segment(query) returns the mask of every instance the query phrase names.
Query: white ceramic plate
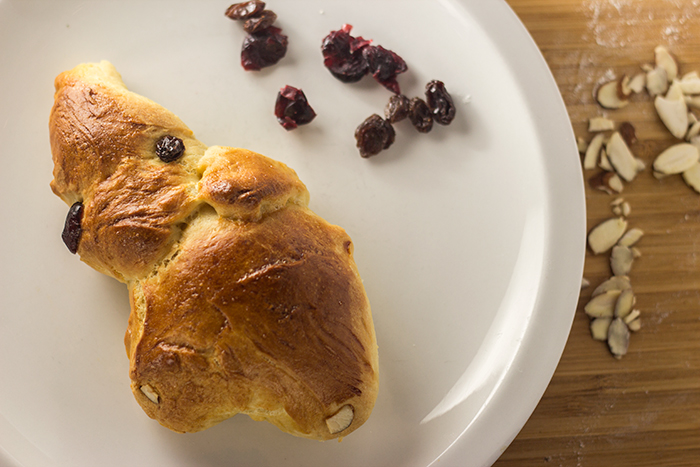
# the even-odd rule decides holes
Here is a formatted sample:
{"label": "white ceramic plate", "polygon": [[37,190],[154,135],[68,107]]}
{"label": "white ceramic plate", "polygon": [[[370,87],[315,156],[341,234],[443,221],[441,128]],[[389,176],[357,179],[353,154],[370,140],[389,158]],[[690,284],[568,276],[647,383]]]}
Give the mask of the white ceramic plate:
{"label": "white ceramic plate", "polygon": [[[487,466],[498,457],[525,423],[547,386],[566,342],[577,300],[583,263],[585,226],[582,179],[569,121],[553,78],[532,40],[505,2],[498,0],[309,1],[268,1],[290,41],[289,53],[278,65],[258,73],[244,72],[238,63],[243,28],[224,17],[225,1],[62,1],[0,0],[0,185],[4,225],[0,233],[0,464],[15,466],[361,466]],[[175,435],[146,417],[129,392],[128,363],[122,341],[128,314],[128,297],[124,286],[91,270],[68,252],[59,238],[67,207],[49,191],[52,167],[47,126],[55,75],[82,62],[103,60],[114,62],[129,87],[177,113],[205,143],[246,147],[285,162],[295,168],[312,193],[311,208],[348,231],[356,243],[356,258],[372,304],[380,349],[381,390],[373,415],[362,428],[341,442],[322,443],[294,438],[269,425],[238,416],[200,434]],[[369,77],[356,84],[342,84],[322,67],[320,39],[344,23],[353,24],[354,32],[403,55],[411,70],[398,78],[407,96],[420,95],[429,79],[443,79],[458,105],[457,119],[448,127],[437,126],[427,136],[416,133],[407,121],[397,124],[397,139],[391,149],[370,160],[360,158],[354,145],[353,130],[368,115],[381,112],[390,94]],[[302,88],[319,115],[313,123],[290,133],[282,129],[272,115],[277,90],[287,83]]]}

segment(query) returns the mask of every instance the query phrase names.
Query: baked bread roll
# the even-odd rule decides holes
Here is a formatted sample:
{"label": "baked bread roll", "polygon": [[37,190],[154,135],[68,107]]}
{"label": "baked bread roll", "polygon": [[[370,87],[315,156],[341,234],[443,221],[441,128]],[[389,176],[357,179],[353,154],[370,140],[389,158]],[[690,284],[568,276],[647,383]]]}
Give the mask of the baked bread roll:
{"label": "baked bread roll", "polygon": [[309,193],[294,171],[281,163],[244,149],[203,145],[180,119],[156,103],[127,90],[112,64],[104,61],[98,64],[83,64],[56,77],[55,101],[50,118],[50,137],[55,169],[51,189],[71,207],[63,235],[68,245],[86,264],[128,285],[131,307],[125,339],[133,394],[147,415],[176,432],[198,432],[238,413],[269,422],[294,435],[323,441],[349,434],[365,422],[373,409],[378,389],[377,347],[369,303],[353,258],[353,244],[343,229],[328,223],[308,209]]}

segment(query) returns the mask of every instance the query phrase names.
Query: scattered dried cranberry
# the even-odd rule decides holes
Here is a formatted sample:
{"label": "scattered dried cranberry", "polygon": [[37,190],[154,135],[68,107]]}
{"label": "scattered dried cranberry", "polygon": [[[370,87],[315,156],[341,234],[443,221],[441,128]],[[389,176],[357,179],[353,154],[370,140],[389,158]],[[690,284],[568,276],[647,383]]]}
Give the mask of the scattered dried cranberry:
{"label": "scattered dried cranberry", "polygon": [[406,96],[402,94],[393,94],[390,98],[385,110],[385,118],[392,124],[400,121],[408,117],[410,102]]}
{"label": "scattered dried cranberry", "polygon": [[172,162],[180,158],[184,154],[185,148],[183,141],[179,138],[168,135],[167,134],[159,139],[156,144],[156,154],[163,162]]}
{"label": "scattered dried cranberry", "polygon": [[273,11],[269,10],[263,10],[259,15],[246,20],[243,27],[245,31],[251,34],[259,32],[273,25],[277,18],[277,15]]}
{"label": "scattered dried cranberry", "polygon": [[433,120],[432,113],[425,101],[417,97],[410,100],[409,111],[409,119],[417,130],[422,133],[427,133],[431,131],[433,124]]}
{"label": "scattered dried cranberry", "polygon": [[287,130],[295,129],[299,125],[306,124],[312,121],[316,117],[316,113],[309,104],[302,90],[286,85],[278,94],[275,106],[275,115],[279,123]]}
{"label": "scattered dried cranberry", "polygon": [[62,235],[62,240],[72,254],[77,252],[82,233],[82,229],[81,225],[83,214],[83,206],[82,202],[75,202],[70,208],[66,218]]}
{"label": "scattered dried cranberry", "polygon": [[323,40],[321,48],[324,60],[324,65],[327,67],[331,74],[341,81],[348,83],[360,81],[359,80],[368,73],[368,64],[362,53],[365,48],[370,45],[370,41],[366,40],[361,37],[353,37],[350,33],[352,26],[348,24],[344,24],[340,30],[330,32]]}
{"label": "scattered dried cranberry", "polygon": [[233,4],[226,10],[225,15],[233,20],[247,19],[258,15],[265,9],[265,2],[256,0],[249,1]]}
{"label": "scattered dried cranberry", "polygon": [[244,40],[241,53],[241,63],[244,69],[250,71],[257,71],[263,68],[276,64],[279,60],[285,56],[288,44],[288,39],[286,35],[281,34],[281,29],[272,26],[258,32],[248,35]]}
{"label": "scattered dried cranberry", "polygon": [[392,51],[379,46],[368,46],[363,49],[363,55],[368,64],[368,70],[377,81],[385,87],[396,94],[400,94],[400,87],[395,77],[399,74],[405,72],[408,68],[405,62],[402,58]]}
{"label": "scattered dried cranberry", "polygon": [[395,137],[395,131],[391,124],[374,113],[358,126],[355,132],[355,136],[358,148],[362,157],[367,158],[376,155],[384,149],[388,149],[394,141]]}
{"label": "scattered dried cranberry", "polygon": [[445,88],[444,83],[438,80],[431,80],[426,86],[426,92],[425,90],[427,104],[431,111],[435,122],[442,125],[449,125],[454,118],[456,113],[456,108],[450,95]]}

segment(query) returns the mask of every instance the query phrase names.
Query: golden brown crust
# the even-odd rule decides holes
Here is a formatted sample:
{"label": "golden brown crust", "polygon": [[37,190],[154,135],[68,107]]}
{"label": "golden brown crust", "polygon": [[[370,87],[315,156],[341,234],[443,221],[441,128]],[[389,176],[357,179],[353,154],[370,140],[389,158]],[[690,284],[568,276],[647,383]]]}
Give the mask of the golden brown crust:
{"label": "golden brown crust", "polygon": [[[80,66],[57,77],[56,101],[50,122],[55,168],[52,189],[68,203],[83,201],[82,237],[77,250],[83,260],[96,269],[128,283],[132,308],[125,338],[134,396],[149,416],[177,432],[199,431],[238,413],[245,413],[257,420],[266,420],[295,435],[316,439],[329,439],[347,435],[368,420],[378,391],[377,347],[369,304],[353,259],[352,242],[343,229],[329,224],[308,209],[308,190],[289,167],[253,152],[237,148],[204,147],[178,118],[153,102],[127,91],[113,67],[105,62]],[[155,141],[166,133],[182,138],[187,148],[183,159],[167,164],[154,157]],[[349,426],[335,416],[346,405],[351,407]]]}

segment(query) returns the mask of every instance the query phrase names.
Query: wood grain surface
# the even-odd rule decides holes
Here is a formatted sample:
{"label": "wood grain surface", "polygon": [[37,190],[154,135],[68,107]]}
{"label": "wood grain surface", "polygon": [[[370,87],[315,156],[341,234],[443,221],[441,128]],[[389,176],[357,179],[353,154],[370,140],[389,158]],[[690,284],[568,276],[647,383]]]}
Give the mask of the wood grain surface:
{"label": "wood grain surface", "polygon": [[[588,319],[583,310],[595,286],[610,277],[609,254],[587,254],[584,276],[592,285],[582,290],[568,344],[548,389],[525,427],[496,463],[496,467],[523,466],[656,466],[700,466],[700,196],[687,186],[677,174],[658,181],[652,174],[651,163],[661,151],[677,142],[660,121],[646,92],[633,96],[629,105],[621,110],[604,110],[594,102],[594,91],[601,82],[638,73],[643,63],[654,63],[654,47],[664,44],[678,59],[681,74],[700,69],[700,0],[507,0],[535,40],[551,68],[568,109],[576,135],[591,140],[587,127],[588,118],[604,115],[617,122],[630,121],[636,129],[639,141],[630,148],[648,167],[616,197],[586,187],[588,229],[613,215],[609,204],[619,195],[630,203],[629,227],[639,227],[646,233],[637,245],[643,256],[635,262],[630,275],[642,321],[641,331],[632,334],[628,354],[619,360],[612,357],[605,344],[591,339]],[[596,170],[583,172],[587,181]]]}

